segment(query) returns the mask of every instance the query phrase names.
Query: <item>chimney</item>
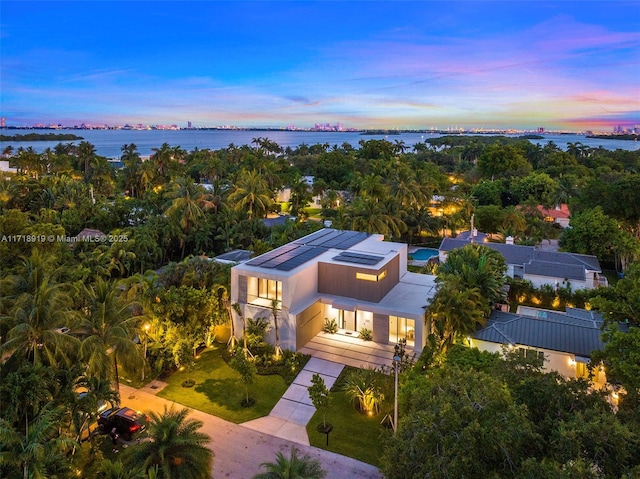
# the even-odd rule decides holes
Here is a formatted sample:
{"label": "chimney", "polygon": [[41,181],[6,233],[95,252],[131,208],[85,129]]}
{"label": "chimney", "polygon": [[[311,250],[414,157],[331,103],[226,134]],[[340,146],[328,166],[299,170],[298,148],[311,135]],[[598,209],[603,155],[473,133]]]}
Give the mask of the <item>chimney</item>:
{"label": "chimney", "polygon": [[514,243],[514,238],[512,236],[508,236],[507,238],[506,236],[505,242],[506,244],[513,245]]}
{"label": "chimney", "polygon": [[323,223],[325,228],[331,228],[332,224],[332,221],[330,220],[324,220],[324,222]]}

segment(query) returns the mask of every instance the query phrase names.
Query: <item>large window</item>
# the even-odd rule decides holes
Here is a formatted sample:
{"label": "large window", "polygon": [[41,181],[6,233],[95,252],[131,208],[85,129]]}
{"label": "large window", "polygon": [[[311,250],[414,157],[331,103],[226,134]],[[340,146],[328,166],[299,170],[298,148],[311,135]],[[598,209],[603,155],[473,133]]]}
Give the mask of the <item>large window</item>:
{"label": "large window", "polygon": [[414,347],[415,345],[415,321],[416,320],[393,316],[389,316],[389,343],[397,343],[402,339],[406,339],[407,346]]}
{"label": "large window", "polygon": [[247,298],[249,303],[267,307],[271,307],[272,301],[275,300],[280,303],[282,300],[282,282],[264,278],[249,277],[247,283]]}
{"label": "large window", "polygon": [[519,347],[517,352],[519,357],[528,361],[535,366],[539,366],[540,367],[544,366],[545,357],[544,352],[529,348]]}
{"label": "large window", "polygon": [[273,299],[281,301],[282,297],[282,283],[278,281],[259,278],[258,281],[258,297],[271,300]]}

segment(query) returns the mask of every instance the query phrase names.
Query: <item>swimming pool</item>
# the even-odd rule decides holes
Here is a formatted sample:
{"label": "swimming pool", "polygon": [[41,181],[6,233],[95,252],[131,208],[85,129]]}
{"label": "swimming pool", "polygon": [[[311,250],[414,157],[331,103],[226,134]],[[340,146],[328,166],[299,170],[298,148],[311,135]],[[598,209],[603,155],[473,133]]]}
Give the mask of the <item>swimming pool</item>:
{"label": "swimming pool", "polygon": [[409,253],[410,259],[418,261],[425,261],[429,260],[432,256],[438,256],[439,253],[437,249],[429,248],[418,248],[414,253]]}

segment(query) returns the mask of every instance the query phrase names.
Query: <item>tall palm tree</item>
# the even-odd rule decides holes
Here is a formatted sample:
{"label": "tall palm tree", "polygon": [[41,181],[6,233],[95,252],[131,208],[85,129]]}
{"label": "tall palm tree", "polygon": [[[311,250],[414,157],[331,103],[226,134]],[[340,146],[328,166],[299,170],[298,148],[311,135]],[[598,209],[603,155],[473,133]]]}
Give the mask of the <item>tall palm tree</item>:
{"label": "tall palm tree", "polygon": [[150,157],[151,162],[154,166],[157,173],[163,179],[166,175],[169,167],[169,163],[173,160],[173,152],[171,146],[166,142],[161,145],[161,148],[152,148],[153,153]]}
{"label": "tall palm tree", "polygon": [[135,303],[125,298],[118,283],[99,278],[94,284],[86,288],[86,295],[88,299],[89,315],[85,320],[82,326],[83,339],[80,348],[80,357],[87,363],[87,375],[104,379],[111,378],[114,382],[116,391],[119,391],[119,361],[132,369],[143,367],[144,359],[138,346],[134,340],[138,324],[142,321],[143,317],[134,315],[135,309]]}
{"label": "tall palm tree", "polygon": [[485,300],[487,306],[481,309],[488,314],[488,308],[503,298],[504,294],[502,287],[505,281],[504,274],[507,268],[503,256],[498,252],[483,245],[474,245],[463,247],[450,252],[446,261],[439,266],[437,282],[442,284],[456,278],[461,281],[462,289],[478,288],[481,295]]}
{"label": "tall palm tree", "polygon": [[137,181],[138,183],[138,171],[142,165],[142,161],[138,149],[136,145],[132,143],[133,144],[126,144],[121,147],[122,154],[121,156],[121,160],[124,166],[123,171],[125,178],[125,186],[129,191],[131,196],[135,197],[139,195]]}
{"label": "tall palm tree", "polygon": [[298,176],[290,187],[291,194],[290,197],[290,214],[297,217],[301,216],[304,210],[309,204],[312,198],[311,190],[310,186],[302,176]]}
{"label": "tall palm tree", "polygon": [[[193,228],[204,216],[204,210],[213,206],[209,195],[204,187],[195,183],[190,178],[182,177],[176,181],[170,194],[170,198],[174,198],[164,213],[179,224],[185,236],[189,234]],[[184,258],[186,240],[181,240],[182,252],[182,257]]]}
{"label": "tall palm tree", "polygon": [[[76,433],[76,439],[79,443],[84,436],[85,430],[88,432],[91,425],[96,421],[101,404],[114,406],[120,403],[120,397],[117,391],[113,390],[111,382],[107,379],[103,379],[96,377],[86,376],[82,376],[75,382],[74,393],[81,392],[77,397],[72,406],[72,420]],[[93,442],[93,436],[89,433],[89,437]]]}
{"label": "tall palm tree", "polygon": [[86,181],[89,177],[89,170],[90,166],[94,163],[96,155],[96,150],[94,146],[89,141],[83,141],[79,143],[77,150],[78,154],[78,165],[80,169],[82,169],[84,178]]}
{"label": "tall palm tree", "polygon": [[413,206],[423,206],[427,203],[426,198],[417,181],[414,173],[407,165],[402,165],[392,170],[390,181],[390,196],[400,203],[405,209]]}
{"label": "tall palm tree", "polygon": [[267,471],[253,476],[253,479],[322,479],[326,477],[326,473],[323,469],[319,461],[306,455],[299,457],[297,448],[292,447],[290,455],[287,459],[281,452],[276,453],[276,462],[265,462],[260,465]]}
{"label": "tall palm tree", "polygon": [[165,408],[163,414],[151,413],[151,420],[148,430],[151,440],[140,443],[131,453],[131,464],[142,464],[145,470],[158,466],[161,478],[168,479],[210,479],[214,453],[208,446],[211,439],[208,435],[198,431],[204,424],[200,421],[186,418],[189,412],[186,408],[177,411]]}
{"label": "tall palm tree", "polygon": [[269,189],[266,182],[260,174],[254,170],[248,172],[244,170],[239,173],[239,176],[234,190],[230,195],[228,199],[228,203],[233,204],[236,211],[247,211],[249,219],[264,216],[271,206],[272,202],[272,193]]}
{"label": "tall palm tree", "polygon": [[429,335],[429,340],[435,351],[444,352],[454,342],[455,338],[465,336],[474,332],[478,327],[486,324],[484,301],[478,287],[465,289],[460,278],[453,278],[439,288],[425,312],[425,321]]}
{"label": "tall palm tree", "polygon": [[12,305],[7,314],[0,317],[0,322],[9,330],[0,346],[0,356],[7,354],[17,354],[24,355],[35,364],[56,364],[69,361],[69,355],[77,348],[78,340],[68,333],[76,321],[76,314],[72,308],[72,299],[68,292],[74,288],[68,284],[56,284],[45,271],[43,265],[37,266],[36,261],[24,260],[22,273],[2,283],[9,298],[13,295]]}
{"label": "tall palm tree", "polygon": [[278,320],[279,312],[280,308],[282,307],[281,302],[273,298],[271,301],[271,307],[270,307],[274,323],[276,341],[274,355],[275,359],[277,360],[282,356],[282,350],[280,345],[279,328]]}
{"label": "tall palm tree", "polygon": [[24,430],[16,429],[4,419],[0,417],[0,466],[0,470],[9,474],[5,477],[27,479],[52,477],[57,472],[69,467],[67,452],[76,444],[73,440],[60,436],[60,423],[63,413],[63,407],[54,408],[45,407],[35,419],[26,425]]}

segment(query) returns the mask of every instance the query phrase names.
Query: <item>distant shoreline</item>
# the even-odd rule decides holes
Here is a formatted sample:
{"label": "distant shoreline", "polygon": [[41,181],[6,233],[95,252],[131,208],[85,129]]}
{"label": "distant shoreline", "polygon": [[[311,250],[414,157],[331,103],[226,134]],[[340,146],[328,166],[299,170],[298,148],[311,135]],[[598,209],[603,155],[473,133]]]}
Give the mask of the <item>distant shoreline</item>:
{"label": "distant shoreline", "polygon": [[30,134],[0,135],[0,141],[24,142],[41,141],[68,141],[83,140],[83,138],[73,134],[59,134],[49,133],[45,134],[37,133],[28,133]]}
{"label": "distant shoreline", "polygon": [[586,135],[587,138],[603,139],[624,140],[633,141],[637,141],[640,139],[640,135],[636,134],[619,134],[613,135],[608,134],[604,135]]}

